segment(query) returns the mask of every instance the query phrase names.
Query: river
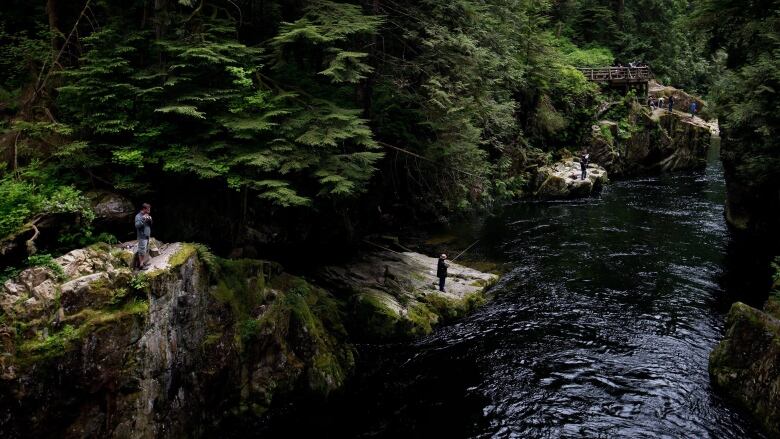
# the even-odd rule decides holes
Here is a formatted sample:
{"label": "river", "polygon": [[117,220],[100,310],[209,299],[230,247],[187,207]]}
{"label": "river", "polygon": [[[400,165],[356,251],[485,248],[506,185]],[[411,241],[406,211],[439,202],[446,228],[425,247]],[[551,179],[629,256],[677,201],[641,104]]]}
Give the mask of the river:
{"label": "river", "polygon": [[344,438],[466,437],[527,438],[737,438],[762,437],[752,422],[711,390],[707,369],[708,354],[723,334],[725,311],[738,293],[727,290],[728,264],[729,234],[723,218],[724,184],[716,148],[705,171],[619,181],[611,185],[597,198],[573,202],[519,203],[485,224],[482,237],[488,252],[506,261],[507,273],[493,289],[494,299],[469,317],[439,329],[415,343],[387,346],[361,346],[359,374],[342,395],[327,405],[294,410],[276,417],[258,433],[263,437],[292,437],[299,434]]}

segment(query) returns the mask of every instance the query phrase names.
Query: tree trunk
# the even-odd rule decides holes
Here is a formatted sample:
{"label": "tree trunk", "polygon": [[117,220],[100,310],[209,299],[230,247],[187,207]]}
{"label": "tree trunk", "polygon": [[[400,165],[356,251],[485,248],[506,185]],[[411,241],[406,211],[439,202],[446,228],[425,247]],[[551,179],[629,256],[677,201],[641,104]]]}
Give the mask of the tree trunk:
{"label": "tree trunk", "polygon": [[159,40],[164,36],[168,18],[167,13],[167,4],[168,0],[154,0],[154,17],[155,35],[157,40]]}
{"label": "tree trunk", "polygon": [[[377,34],[371,35],[371,43],[369,53],[369,61],[374,69],[363,82],[362,86],[358,91],[358,99],[362,102],[364,113],[364,117],[369,119],[371,118],[372,98],[375,81],[378,65],[378,56],[379,50],[377,46],[378,42]],[[379,15],[381,5],[379,0],[370,0],[370,10],[373,15]]]}
{"label": "tree trunk", "polygon": [[61,39],[62,33],[59,27],[58,0],[47,0],[46,9],[50,31],[52,32],[51,43],[52,51],[55,53],[59,52],[61,45]]}

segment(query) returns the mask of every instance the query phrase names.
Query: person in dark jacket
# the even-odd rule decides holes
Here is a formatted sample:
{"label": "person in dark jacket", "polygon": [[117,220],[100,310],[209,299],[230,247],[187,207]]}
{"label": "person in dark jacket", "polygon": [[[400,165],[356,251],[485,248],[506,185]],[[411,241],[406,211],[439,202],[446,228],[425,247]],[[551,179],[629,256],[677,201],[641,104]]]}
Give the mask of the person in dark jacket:
{"label": "person in dark jacket", "polygon": [[580,159],[581,171],[581,179],[583,180],[588,177],[587,176],[587,169],[589,162],[589,154],[587,150],[584,150],[581,155]]}
{"label": "person in dark jacket", "polygon": [[447,262],[447,254],[442,254],[438,260],[437,271],[437,276],[439,279],[439,290],[444,292],[445,281],[447,276],[447,272],[449,265]]}
{"label": "person in dark jacket", "polygon": [[697,112],[697,104],[694,100],[693,103],[692,101],[689,108],[690,112],[690,116],[692,120],[695,116]]}
{"label": "person in dark jacket", "polygon": [[668,102],[668,110],[669,112],[673,112],[674,102],[674,96],[670,96]]}
{"label": "person in dark jacket", "polygon": [[150,215],[151,207],[149,203],[144,203],[141,209],[134,218],[134,225],[136,230],[137,244],[136,254],[135,252],[133,267],[137,269],[143,269],[148,267],[149,263],[147,259],[149,256],[149,241],[151,234],[152,217]]}

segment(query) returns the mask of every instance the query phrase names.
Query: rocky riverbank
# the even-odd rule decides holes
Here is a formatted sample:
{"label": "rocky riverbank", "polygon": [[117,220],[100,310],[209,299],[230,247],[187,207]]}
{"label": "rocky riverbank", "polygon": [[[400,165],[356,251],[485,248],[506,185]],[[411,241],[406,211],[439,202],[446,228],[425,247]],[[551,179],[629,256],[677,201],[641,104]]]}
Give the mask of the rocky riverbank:
{"label": "rocky riverbank", "polygon": [[775,271],[773,289],[762,310],[757,309],[740,302],[733,303],[727,318],[725,337],[711,353],[709,361],[709,372],[715,386],[750,412],[772,437],[780,436],[780,265],[779,257],[774,267]]}
{"label": "rocky riverbank", "polygon": [[625,177],[634,175],[702,168],[706,166],[706,154],[713,135],[717,135],[718,130],[717,121],[707,121],[697,116],[692,118],[683,110],[682,103],[686,102],[697,101],[702,109],[702,101],[677,89],[672,92],[670,87],[661,87],[654,92],[659,96],[674,95],[677,100],[674,110],[670,112],[667,108],[651,110],[635,102],[628,105],[625,116],[620,120],[602,120],[593,126],[589,149],[592,161],[601,165],[614,177]]}
{"label": "rocky riverbank", "polygon": [[532,183],[534,196],[543,199],[558,199],[587,197],[601,190],[609,181],[606,169],[596,164],[588,164],[587,178],[581,179],[581,166],[578,157],[558,162],[553,165],[540,168]]}
{"label": "rocky riverbank", "polygon": [[447,293],[439,293],[432,287],[435,259],[414,253],[377,252],[366,254],[351,264],[325,268],[312,280],[288,274],[279,264],[258,260],[225,260],[214,257],[203,246],[177,243],[160,246],[161,253],[145,273],[133,273],[128,267],[132,253],[124,247],[101,244],[70,252],[44,267],[32,267],[6,282],[0,290],[0,342],[0,436],[5,437],[121,437],[126,438],[201,437],[228,417],[262,415],[277,399],[293,395],[326,396],[343,385],[355,364],[353,340],[376,342],[408,338],[430,332],[432,326],[448,318],[457,317],[483,302],[485,291],[497,277],[453,264]]}

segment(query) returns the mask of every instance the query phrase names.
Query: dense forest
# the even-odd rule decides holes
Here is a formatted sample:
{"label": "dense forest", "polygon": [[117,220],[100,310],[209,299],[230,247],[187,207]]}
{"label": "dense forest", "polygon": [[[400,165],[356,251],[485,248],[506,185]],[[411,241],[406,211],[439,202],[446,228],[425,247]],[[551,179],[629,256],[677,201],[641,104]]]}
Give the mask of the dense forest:
{"label": "dense forest", "polygon": [[[1,146],[5,165],[0,186],[0,235],[8,235],[40,212],[85,211],[84,191],[107,188],[153,204],[164,220],[158,229],[170,238],[206,241],[224,250],[243,242],[256,224],[283,224],[272,233],[285,243],[321,234],[343,238],[378,227],[402,223],[431,224],[498,205],[521,195],[532,168],[579,149],[600,105],[616,98],[586,80],[576,68],[642,61],[650,65],[659,81],[711,96],[728,132],[742,144],[737,172],[760,187],[776,179],[776,168],[766,157],[777,157],[775,94],[777,55],[776,16],[765,12],[778,5],[768,0],[745,8],[739,2],[666,0],[626,2],[622,0],[490,1],[166,0],[120,2],[109,0],[4,1],[0,18],[0,76]],[[65,246],[97,239],[87,221],[62,239]]]}
{"label": "dense forest", "polygon": [[[691,2],[675,0],[631,2],[595,0],[557,1],[319,1],[66,1],[30,2],[13,0],[4,4],[0,24],[4,169],[0,202],[2,213],[0,234],[7,235],[39,212],[82,209],[84,190],[110,188],[170,210],[171,237],[194,239],[196,234],[224,237],[228,229],[231,244],[242,241],[248,220],[263,222],[271,216],[309,223],[313,217],[337,225],[341,237],[365,226],[359,219],[404,220],[433,223],[510,200],[523,192],[531,168],[569,151],[578,151],[583,135],[589,132],[597,106],[611,98],[585,79],[575,68],[641,60],[651,65],[658,80],[705,93],[725,54],[719,49],[709,55],[705,27],[697,23]],[[195,224],[203,209],[212,211],[208,225]],[[77,230],[70,239],[88,239]]]}

